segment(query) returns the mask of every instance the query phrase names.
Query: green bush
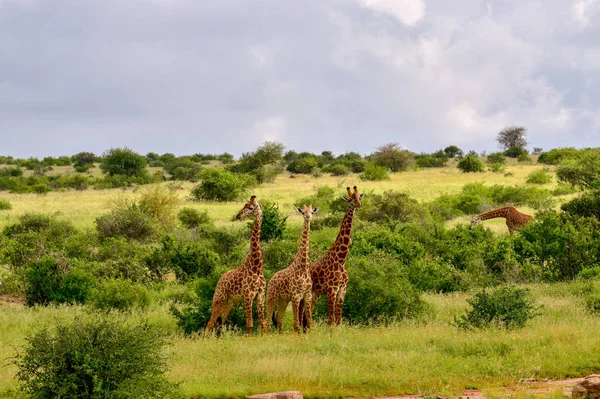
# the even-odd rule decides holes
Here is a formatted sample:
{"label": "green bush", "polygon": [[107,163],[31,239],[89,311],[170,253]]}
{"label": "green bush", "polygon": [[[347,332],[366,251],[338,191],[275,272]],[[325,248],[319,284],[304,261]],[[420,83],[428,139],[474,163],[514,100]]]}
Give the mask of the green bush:
{"label": "green bush", "polygon": [[153,236],[157,230],[153,219],[140,205],[134,202],[126,202],[123,207],[114,207],[109,214],[104,215],[97,217],[95,222],[97,230],[101,238],[116,237],[124,237],[130,240],[146,240]]}
{"label": "green bush", "polygon": [[580,197],[575,198],[568,202],[561,205],[561,209],[565,212],[569,214],[584,217],[594,217],[600,220],[600,190],[597,190],[583,193]]}
{"label": "green bush", "polygon": [[593,266],[595,267],[591,267],[584,269],[578,273],[577,277],[578,279],[585,280],[600,279],[600,266]]}
{"label": "green bush", "polygon": [[148,174],[146,169],[147,163],[145,157],[135,152],[128,148],[124,147],[125,148],[113,148],[103,153],[102,159],[100,167],[104,173],[110,176],[119,175],[130,177],[141,177]]}
{"label": "green bush", "polygon": [[489,164],[497,164],[504,165],[506,162],[505,158],[503,153],[499,152],[495,153],[492,153],[487,156],[486,163]]}
{"label": "green bush", "polygon": [[591,149],[580,152],[582,153],[576,158],[569,158],[562,161],[556,170],[557,178],[559,182],[564,182],[584,188],[593,188],[600,189],[600,149]]}
{"label": "green bush", "polygon": [[295,201],[293,205],[296,207],[301,207],[305,204],[312,204],[313,207],[320,207],[320,214],[325,214],[331,212],[331,204],[335,197],[336,190],[330,186],[325,185],[323,186],[318,186],[314,195],[308,197],[300,198]]}
{"label": "green bush", "polygon": [[5,199],[0,199],[0,210],[10,210],[12,209],[12,205],[9,200]]}
{"label": "green bush", "polygon": [[[390,255],[377,251],[368,256],[349,257],[347,267],[349,278],[345,300],[342,310],[342,314],[344,321],[350,324],[385,324],[393,321],[405,319],[413,319],[423,315],[427,309],[419,291],[413,287],[402,272],[397,260]],[[315,310],[315,319],[327,319],[327,299],[321,298]]]}
{"label": "green bush", "polygon": [[362,220],[373,222],[402,223],[427,220],[428,216],[427,209],[416,200],[412,198],[407,194],[395,191],[387,191],[382,194],[372,194],[363,198],[361,206],[357,212],[358,217]]}
{"label": "green bush", "polygon": [[77,167],[93,167],[93,163],[97,161],[98,160],[95,154],[90,152],[79,152],[71,157],[70,161],[72,161],[74,166]]}
{"label": "green bush", "polygon": [[442,168],[446,166],[448,159],[447,157],[439,157],[431,155],[424,154],[416,156],[416,165],[420,168]]}
{"label": "green bush", "polygon": [[93,168],[93,165],[89,164],[91,165],[75,166],[74,168],[77,173],[87,173],[92,166]]}
{"label": "green bush", "polygon": [[123,317],[92,315],[85,317],[78,317],[68,323],[63,320],[57,321],[52,326],[46,326],[28,336],[23,351],[17,354],[14,363],[18,367],[17,378],[21,382],[23,391],[33,398],[101,398],[166,397],[175,392],[175,387],[167,381],[165,374],[167,368],[163,350],[166,341],[157,329],[145,323],[135,324]]}
{"label": "green bush", "polygon": [[414,287],[420,290],[438,293],[446,293],[460,291],[465,289],[467,284],[464,280],[463,274],[447,263],[427,258],[415,259],[408,268],[408,280]]}
{"label": "green bush", "polygon": [[331,174],[333,176],[343,176],[348,174],[348,170],[347,170],[346,166],[340,163],[330,165],[326,168],[324,168],[324,171]]}
{"label": "green bush", "polygon": [[489,328],[491,327],[502,328],[509,330],[523,328],[528,321],[538,315],[540,307],[536,306],[528,290],[511,286],[504,286],[491,291],[484,290],[477,293],[472,298],[466,301],[473,308],[454,320],[457,326],[464,329],[479,328]]}
{"label": "green bush", "polygon": [[526,149],[520,146],[514,146],[507,149],[503,154],[511,158],[517,158],[528,155],[528,153]]}
{"label": "green bush", "polygon": [[455,218],[464,214],[462,210],[460,210],[458,206],[459,202],[459,196],[447,194],[443,194],[431,202],[427,205],[432,216],[437,220],[446,221],[451,220]]}
{"label": "green bush", "polygon": [[16,167],[8,168],[4,168],[0,169],[0,177],[19,177],[23,176],[23,171],[20,167]]}
{"label": "green bush", "polygon": [[532,162],[532,158],[527,154],[526,153],[524,154],[520,154],[517,158],[518,162]]}
{"label": "green bush", "polygon": [[477,157],[472,155],[468,155],[460,160],[457,166],[462,172],[466,173],[479,172],[483,172],[484,168],[482,163]]}
{"label": "green bush", "polygon": [[558,148],[545,152],[541,153],[537,162],[552,165],[558,165],[562,161],[566,159],[570,159],[580,157],[581,151],[574,148]]}
{"label": "green bush", "polygon": [[188,207],[185,207],[180,209],[178,214],[178,218],[182,225],[187,228],[190,229],[196,228],[200,226],[213,226],[212,220],[210,218],[206,210],[200,211],[196,209]]}
{"label": "green bush", "polygon": [[301,174],[310,174],[314,169],[318,167],[318,161],[313,157],[305,157],[307,158],[302,158],[292,162],[286,167],[289,172]]}
{"label": "green bush", "polygon": [[531,184],[540,184],[538,185],[548,184],[552,182],[552,176],[545,170],[539,170],[532,172],[528,175],[526,179],[526,183]]}
{"label": "green bush", "polygon": [[377,252],[384,252],[391,255],[404,265],[408,265],[415,259],[423,257],[425,253],[425,249],[421,243],[404,234],[399,234],[395,231],[379,225],[374,224],[370,224],[356,231],[353,238],[350,253],[353,256],[363,256],[367,257]]}
{"label": "green bush", "polygon": [[[260,240],[266,242],[282,238],[286,227],[286,222],[288,217],[283,215],[279,210],[279,206],[277,204],[267,201],[263,201],[261,205],[262,207],[263,215]],[[250,232],[254,226],[254,222],[248,222],[247,225]]]}
{"label": "green bush", "polygon": [[168,189],[168,188],[162,185],[154,185],[140,191],[138,203],[140,208],[156,222],[156,224],[163,229],[167,229],[173,226],[175,218],[175,210],[180,201],[177,191]]}
{"label": "green bush", "polygon": [[207,168],[200,173],[201,183],[194,187],[191,192],[191,199],[197,201],[203,200],[224,201],[235,201],[240,199],[245,196],[249,190],[257,185],[256,179],[250,175],[240,174],[235,174],[226,170],[217,168]]}
{"label": "green bush", "polygon": [[[395,173],[407,170],[412,167],[414,163],[415,155],[410,151],[401,149],[397,143],[388,143],[378,148],[371,156],[373,164],[380,167]],[[362,179],[366,181],[371,179]],[[367,171],[368,165],[365,171]]]}
{"label": "green bush", "polygon": [[596,313],[600,313],[600,292],[595,292],[585,296],[585,307],[590,311]]}
{"label": "green bush", "polygon": [[369,163],[365,166],[365,170],[359,175],[359,178],[364,181],[381,181],[390,179],[387,169],[384,167]]}
{"label": "green bush", "polygon": [[88,301],[89,305],[96,309],[104,311],[118,310],[119,311],[129,311],[133,309],[145,310],[149,305],[151,299],[149,291],[143,286],[126,280],[116,279],[104,282],[95,288]]}
{"label": "green bush", "polygon": [[115,238],[111,237],[104,239],[96,250],[95,260],[98,262],[90,266],[90,269],[98,279],[104,280],[111,279],[125,279],[139,283],[148,283],[150,279],[150,272],[145,264],[144,260],[150,253],[150,247],[138,243],[134,241],[127,241],[127,239],[122,237]]}
{"label": "green bush", "polygon": [[25,294],[27,306],[68,303],[66,304],[84,303],[90,294],[94,283],[92,277],[80,270],[72,270],[67,273],[64,269],[67,267],[59,265],[56,259],[46,257],[30,265],[25,275],[26,289]]}

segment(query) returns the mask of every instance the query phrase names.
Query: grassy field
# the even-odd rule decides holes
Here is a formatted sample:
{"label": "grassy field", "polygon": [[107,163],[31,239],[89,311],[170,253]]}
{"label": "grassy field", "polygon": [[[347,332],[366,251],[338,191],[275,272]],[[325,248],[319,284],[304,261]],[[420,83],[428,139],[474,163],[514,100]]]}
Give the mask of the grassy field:
{"label": "grassy field", "polygon": [[[174,318],[168,313],[168,304],[157,301],[147,312],[131,314],[133,318],[145,319],[164,328],[172,342],[168,349],[171,380],[179,382],[186,397],[239,397],[260,392],[300,389],[306,397],[364,397],[405,394],[456,395],[467,389],[489,390],[491,396],[494,388],[515,383],[521,378],[555,379],[589,374],[600,370],[600,317],[586,312],[578,294],[582,283],[530,286],[537,303],[543,305],[542,314],[522,330],[510,332],[495,330],[464,332],[453,326],[454,317],[466,311],[468,294],[424,295],[431,310],[424,319],[383,327],[329,327],[318,325],[309,335],[297,336],[291,333],[289,315],[285,334],[249,337],[228,333],[221,339],[185,338],[178,332]],[[460,173],[454,165],[441,169],[427,169],[394,174],[385,182],[363,182],[355,175],[340,177],[325,176],[317,178],[302,175],[292,180],[285,174],[279,176],[274,183],[265,184],[252,191],[259,199],[277,202],[281,210],[289,215],[290,223],[299,224],[301,219],[292,210],[296,199],[313,194],[317,186],[329,185],[344,193],[346,186],[357,185],[365,193],[399,190],[425,203],[444,193],[457,193],[466,183],[481,182],[488,184],[523,185],[528,174],[543,166],[511,162],[506,168],[506,173]],[[107,202],[120,195],[135,195],[135,190],[92,190],[53,192],[44,195],[0,193],[13,204],[13,210],[0,212],[0,228],[16,221],[18,216],[26,212],[52,213],[72,221],[77,228],[93,229],[95,217],[105,212]],[[75,317],[78,313],[89,311],[82,307],[32,308],[0,302],[0,398],[20,397],[16,390],[15,369],[9,360],[23,344],[27,333],[52,320]],[[231,218],[241,207],[243,202],[225,203],[196,203],[186,199],[193,184],[184,182],[180,205],[207,210],[218,225],[231,224]],[[500,234],[508,234],[503,220],[491,220],[485,225]],[[464,216],[449,223],[467,223],[471,216]],[[519,208],[532,215],[533,209]]]}
{"label": "grassy field", "polygon": [[[297,336],[288,331],[282,335],[246,337],[228,333],[221,339],[185,338],[179,335],[165,305],[156,305],[146,313],[131,315],[137,318],[146,318],[172,332],[172,345],[167,348],[170,363],[169,378],[180,383],[186,397],[243,397],[249,394],[270,391],[300,389],[306,397],[367,397],[399,394],[456,395],[467,389],[492,390],[497,387],[518,383],[519,378],[555,379],[586,375],[600,370],[600,319],[586,312],[579,297],[581,283],[530,286],[537,302],[543,306],[542,315],[534,319],[525,329],[512,332],[493,330],[465,332],[451,325],[455,316],[461,314],[466,307],[466,294],[440,295],[425,295],[433,311],[425,319],[386,327],[317,327],[309,335]],[[29,308],[14,305],[0,307],[0,358],[6,362],[23,343],[25,334],[48,320],[69,318],[87,310],[83,308]],[[0,397],[15,397],[14,366],[0,367]]]}

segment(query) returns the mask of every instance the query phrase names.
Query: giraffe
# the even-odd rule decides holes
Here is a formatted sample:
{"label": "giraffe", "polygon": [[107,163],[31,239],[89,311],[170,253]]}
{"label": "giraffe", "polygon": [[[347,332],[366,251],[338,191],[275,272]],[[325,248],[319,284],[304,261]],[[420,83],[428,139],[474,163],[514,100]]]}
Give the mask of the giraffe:
{"label": "giraffe", "polygon": [[[349,277],[344,265],[348,254],[351,240],[352,225],[355,209],[361,206],[361,198],[365,195],[359,193],[355,185],[352,193],[349,186],[346,189],[349,197],[341,197],[348,202],[348,207],[340,227],[340,230],[334,243],[323,257],[323,258],[309,265],[311,274],[312,284],[312,301],[308,303],[304,312],[306,316],[306,328],[310,328],[311,315],[320,296],[326,295],[328,302],[328,319],[329,325],[341,324],[342,318],[342,308],[346,291],[346,287]],[[303,303],[300,307],[305,307]]]}
{"label": "giraffe", "polygon": [[472,219],[470,227],[471,229],[481,221],[496,218],[506,218],[506,222],[510,235],[514,235],[514,231],[519,229],[531,222],[534,221],[534,217],[518,212],[514,207],[510,206],[490,211],[476,216]]}
{"label": "giraffe", "polygon": [[251,250],[241,265],[237,269],[231,270],[222,275],[217,284],[212,303],[212,314],[205,331],[205,336],[209,335],[218,318],[221,317],[221,324],[225,323],[226,319],[237,303],[244,301],[247,333],[252,336],[253,319],[252,314],[252,302],[256,298],[258,316],[261,329],[265,330],[264,313],[264,305],[266,281],[262,269],[263,261],[260,246],[260,235],[262,223],[262,210],[254,194],[237,215],[238,220],[248,216],[256,218],[251,235]]}
{"label": "giraffe", "polygon": [[[300,304],[303,299],[306,303],[310,303],[312,283],[309,268],[309,247],[310,223],[313,215],[317,213],[319,209],[318,207],[313,209],[311,205],[304,204],[304,209],[296,208],[299,213],[303,215],[304,221],[301,238],[300,246],[297,254],[290,266],[274,274],[270,280],[266,296],[266,303],[267,311],[266,315],[267,331],[269,330],[272,316],[277,306],[276,323],[279,333],[282,333],[282,317],[290,301],[292,302],[293,316],[293,327],[295,333],[299,333],[301,320],[302,316],[299,312]],[[312,322],[310,313],[307,317],[311,323]]]}

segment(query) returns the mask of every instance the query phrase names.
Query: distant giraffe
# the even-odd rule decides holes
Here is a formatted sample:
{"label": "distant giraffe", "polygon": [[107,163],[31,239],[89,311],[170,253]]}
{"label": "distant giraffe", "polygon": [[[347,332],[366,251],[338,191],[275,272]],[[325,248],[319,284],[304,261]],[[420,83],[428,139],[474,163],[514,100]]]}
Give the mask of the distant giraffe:
{"label": "distant giraffe", "polygon": [[471,229],[481,221],[496,218],[505,218],[508,229],[510,234],[513,235],[515,230],[519,229],[531,222],[534,221],[534,217],[520,212],[513,207],[512,206],[501,208],[484,213],[477,216],[472,219],[470,227]]}
{"label": "distant giraffe", "polygon": [[305,307],[306,323],[305,327],[309,328],[310,326],[308,314],[312,315],[316,303],[320,296],[326,295],[328,303],[328,319],[329,325],[341,324],[342,318],[342,308],[346,291],[346,286],[349,278],[348,273],[345,268],[345,263],[349,250],[351,239],[352,226],[355,209],[361,206],[360,201],[364,194],[359,194],[356,185],[353,192],[347,187],[348,197],[343,197],[344,200],[348,202],[348,207],[341,224],[340,229],[335,241],[323,258],[311,264],[310,269],[313,287],[312,288],[312,302]]}
{"label": "distant giraffe", "polygon": [[[305,203],[304,209],[297,208],[298,212],[303,215],[304,221],[300,245],[297,255],[289,267],[274,274],[270,280],[267,290],[266,299],[266,303],[267,311],[266,315],[267,331],[269,330],[271,318],[277,306],[276,324],[280,334],[282,330],[282,319],[286,309],[290,301],[292,302],[293,318],[293,327],[295,332],[299,334],[302,316],[299,312],[300,304],[303,299],[305,303],[310,303],[312,294],[311,293],[312,284],[309,267],[309,247],[310,223],[313,215],[317,213],[319,209],[318,207],[313,209],[311,204],[307,207]],[[310,315],[306,315],[310,322],[312,322]]]}
{"label": "distant giraffe", "polygon": [[264,303],[266,282],[262,269],[263,262],[260,247],[260,236],[263,211],[253,195],[237,215],[237,219],[249,216],[254,217],[255,221],[251,237],[251,249],[241,266],[222,275],[217,284],[212,303],[212,313],[204,334],[208,336],[218,318],[221,317],[221,324],[225,323],[226,319],[237,303],[244,301],[247,333],[252,336],[253,319],[252,314],[252,302],[256,298],[258,317],[261,328],[265,330],[264,313]]}

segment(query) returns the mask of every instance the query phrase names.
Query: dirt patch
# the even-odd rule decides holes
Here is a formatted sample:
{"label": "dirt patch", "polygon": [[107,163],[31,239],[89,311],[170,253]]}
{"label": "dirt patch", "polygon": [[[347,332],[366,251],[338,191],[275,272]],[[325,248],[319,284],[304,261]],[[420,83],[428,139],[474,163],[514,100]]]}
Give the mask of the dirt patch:
{"label": "dirt patch", "polygon": [[25,305],[26,302],[24,298],[20,297],[17,297],[0,295],[0,306],[4,305],[8,305],[19,306]]}

